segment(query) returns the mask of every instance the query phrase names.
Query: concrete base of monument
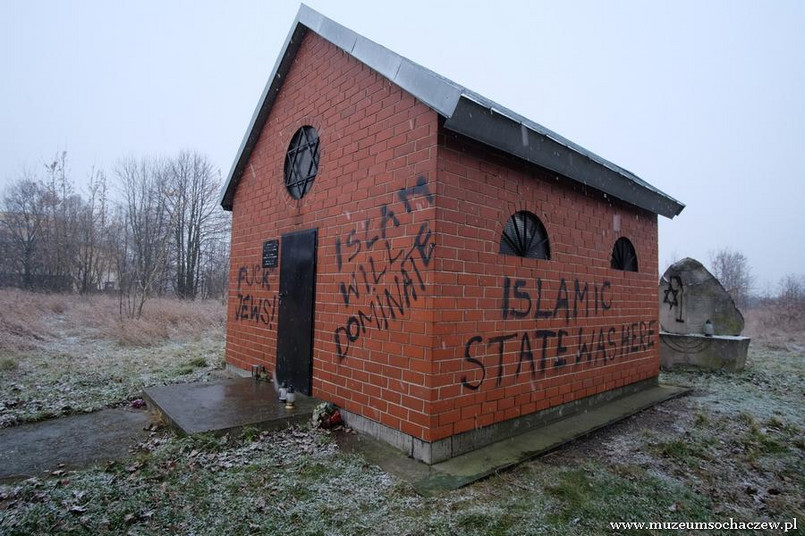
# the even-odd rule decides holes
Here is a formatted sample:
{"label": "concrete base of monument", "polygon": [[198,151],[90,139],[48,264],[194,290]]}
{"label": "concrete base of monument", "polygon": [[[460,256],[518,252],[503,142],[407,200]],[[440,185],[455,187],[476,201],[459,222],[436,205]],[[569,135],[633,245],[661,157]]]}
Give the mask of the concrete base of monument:
{"label": "concrete base of monument", "polygon": [[363,433],[356,436],[347,434],[341,437],[342,448],[358,452],[387,471],[410,481],[421,495],[431,495],[440,491],[458,488],[522,462],[546,453],[558,447],[688,391],[681,387],[660,385],[653,379],[581,400],[542,412],[431,443],[427,443],[345,411],[345,419],[348,425]]}
{"label": "concrete base of monument", "polygon": [[688,366],[711,370],[741,371],[745,366],[750,338],[741,336],[706,336],[698,334],[690,334],[686,335],[660,332],[660,363],[662,368],[668,370],[678,366]]}

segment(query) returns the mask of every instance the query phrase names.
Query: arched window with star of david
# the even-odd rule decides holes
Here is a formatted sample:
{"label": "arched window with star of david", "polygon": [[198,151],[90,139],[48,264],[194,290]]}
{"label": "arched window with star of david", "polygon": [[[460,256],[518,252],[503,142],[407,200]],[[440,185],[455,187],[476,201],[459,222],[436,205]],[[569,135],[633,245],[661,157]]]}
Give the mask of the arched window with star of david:
{"label": "arched window with star of david", "polygon": [[319,161],[319,137],[315,129],[311,126],[302,126],[294,135],[290,143],[286,154],[284,172],[285,185],[290,195],[295,199],[300,199],[306,195],[311,188],[318,171]]}

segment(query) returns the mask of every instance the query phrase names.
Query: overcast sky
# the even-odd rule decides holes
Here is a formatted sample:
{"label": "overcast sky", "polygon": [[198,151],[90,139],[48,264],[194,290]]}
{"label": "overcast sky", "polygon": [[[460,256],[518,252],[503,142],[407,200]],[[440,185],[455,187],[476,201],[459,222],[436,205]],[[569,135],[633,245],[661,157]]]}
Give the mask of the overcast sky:
{"label": "overcast sky", "polygon": [[[805,1],[612,2],[496,1],[475,2],[309,0],[306,4],[347,27],[543,125],[630,171],[688,205],[674,221],[660,217],[660,272],[673,260],[690,255],[708,264],[709,252],[726,246],[741,251],[748,257],[760,289],[773,289],[781,276],[805,270]],[[58,152],[67,150],[73,178],[81,185],[93,165],[111,174],[115,161],[123,156],[172,155],[185,148],[205,152],[226,177],[263,88],[298,9],[297,1],[138,2],[5,0],[0,3],[0,190],[27,170],[38,170]]]}

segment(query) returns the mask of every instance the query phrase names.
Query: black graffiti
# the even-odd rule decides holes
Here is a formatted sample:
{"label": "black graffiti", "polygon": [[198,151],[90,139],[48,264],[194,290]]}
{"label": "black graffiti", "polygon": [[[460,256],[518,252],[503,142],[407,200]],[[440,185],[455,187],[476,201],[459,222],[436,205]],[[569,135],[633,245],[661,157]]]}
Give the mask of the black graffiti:
{"label": "black graffiti", "polygon": [[477,390],[483,382],[486,376],[486,369],[482,361],[471,356],[471,348],[473,344],[482,343],[484,339],[479,334],[469,339],[465,345],[465,360],[477,366],[482,371],[482,377],[476,384],[472,384],[467,381],[467,375],[463,376],[461,381],[463,386],[472,390]]}
{"label": "black graffiti", "polygon": [[[364,220],[362,233],[355,229],[349,232],[343,241],[340,236],[336,238],[335,244],[337,265],[340,272],[344,267],[344,256],[347,255],[346,262],[352,262],[361,252],[372,250],[377,242],[383,239],[387,253],[391,256],[391,246],[388,240],[388,230],[390,225],[394,228],[399,227],[400,223],[393,210],[386,205],[381,205],[379,217],[375,219],[371,218]],[[377,220],[377,229],[373,229]]]}
{"label": "black graffiti", "polygon": [[269,327],[273,326],[275,316],[277,307],[277,295],[270,298],[256,298],[251,295],[244,295],[238,292],[237,297],[237,307],[235,313],[235,321],[242,321],[248,320],[257,323],[261,323]]}
{"label": "black graffiti", "polygon": [[339,359],[346,357],[350,346],[366,333],[368,325],[382,331],[389,329],[389,321],[404,316],[405,312],[423,295],[426,287],[421,268],[429,266],[432,256],[431,234],[427,222],[421,226],[412,246],[407,252],[403,250],[395,258],[402,257],[394,274],[386,280],[386,276],[390,269],[387,265],[381,272],[375,265],[373,258],[369,259],[370,270],[360,265],[357,272],[353,272],[349,281],[340,283],[340,290],[345,305],[349,306],[352,301],[369,299],[368,304],[349,317],[345,326],[338,327],[333,334]]}
{"label": "black graffiti", "polygon": [[267,268],[263,268],[261,264],[245,265],[238,268],[237,277],[237,292],[236,296],[237,302],[234,321],[249,321],[267,326],[272,327],[276,316],[277,308],[277,296],[256,296],[251,291],[257,291],[264,293],[271,291],[271,285],[270,276],[274,274],[274,270]]}
{"label": "black graffiti", "polygon": [[[392,205],[382,203],[375,217],[364,220],[361,230],[354,229],[344,236],[337,237],[335,241],[336,262],[339,272],[343,271],[346,264],[355,262],[359,255],[361,260],[338,286],[344,306],[353,309],[344,324],[335,329],[334,338],[337,354],[342,359],[346,357],[352,344],[356,342],[370,329],[387,330],[391,322],[404,316],[411,306],[423,296],[426,289],[423,271],[431,262],[435,245],[429,223],[424,221],[407,247],[392,247],[391,235],[401,224]],[[415,185],[398,191],[398,197],[407,214],[413,210],[409,201],[413,197],[424,197],[429,204],[433,204],[433,196],[428,188],[426,179],[420,175]]]}
{"label": "black graffiti", "polygon": [[417,180],[415,186],[399,190],[398,195],[404,206],[407,213],[413,212],[409,201],[412,197],[421,196],[425,197],[429,204],[433,205],[433,196],[428,187],[426,178],[424,176],[420,176]]}
{"label": "black graffiti", "polygon": [[[478,390],[486,379],[488,366],[484,358],[491,358],[496,365],[496,387],[502,386],[505,368],[515,363],[506,363],[507,356],[516,356],[515,382],[522,373],[528,370],[533,380],[545,375],[549,369],[571,366],[600,366],[620,358],[655,347],[655,319],[614,326],[587,329],[580,327],[576,330],[559,330],[539,329],[531,331],[510,333],[486,338],[480,335],[474,335],[465,342],[464,360],[480,372],[482,378],[472,383],[465,374],[461,379],[462,387],[471,390]],[[575,348],[575,352],[569,352],[570,348]]]}
{"label": "black graffiti", "polygon": [[275,271],[269,268],[264,268],[259,264],[252,265],[244,265],[239,267],[237,277],[237,290],[240,291],[244,285],[248,287],[258,286],[262,289],[270,289],[270,285],[269,276],[273,274]]}
{"label": "black graffiti", "polygon": [[669,309],[677,308],[675,320],[680,323],[684,323],[682,302],[683,298],[683,284],[681,278],[675,274],[668,279],[668,284],[664,292],[664,296],[663,303],[669,304]]}
{"label": "black graffiti", "polygon": [[[393,209],[387,204],[381,204],[376,216],[365,219],[363,223],[363,232],[355,229],[349,232],[343,240],[340,236],[335,239],[336,260],[339,272],[342,270],[345,262],[344,258],[346,254],[346,262],[351,262],[362,252],[372,250],[378,241],[384,241],[386,251],[391,259],[392,249],[389,239],[389,229],[400,227],[400,222]],[[403,188],[398,191],[398,196],[403,205],[407,214],[413,211],[409,200],[414,197],[420,196],[425,198],[429,204],[433,204],[434,198],[428,187],[427,181],[423,175],[417,179],[416,185],[409,188]]]}
{"label": "black graffiti", "polygon": [[605,280],[600,284],[585,282],[575,279],[573,283],[573,291],[570,290],[566,279],[562,278],[557,289],[552,296],[546,284],[541,278],[536,278],[533,288],[529,288],[529,281],[522,279],[512,279],[505,275],[502,287],[503,292],[501,309],[502,319],[515,318],[526,318],[543,319],[564,317],[567,324],[571,318],[578,318],[581,313],[585,317],[596,316],[611,309],[611,282]]}

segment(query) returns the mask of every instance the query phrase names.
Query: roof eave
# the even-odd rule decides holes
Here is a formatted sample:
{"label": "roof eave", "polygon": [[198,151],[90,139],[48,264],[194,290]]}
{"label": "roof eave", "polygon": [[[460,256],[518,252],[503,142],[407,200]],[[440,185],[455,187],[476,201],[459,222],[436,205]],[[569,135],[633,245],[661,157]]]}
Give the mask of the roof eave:
{"label": "roof eave", "polygon": [[640,185],[638,178],[625,175],[626,171],[619,171],[610,168],[615,166],[598,157],[576,151],[559,141],[547,131],[538,131],[504,113],[500,113],[471,98],[462,97],[451,117],[445,119],[445,128],[569,178],[626,202],[669,218],[677,216],[684,208],[683,204],[653,187]]}

